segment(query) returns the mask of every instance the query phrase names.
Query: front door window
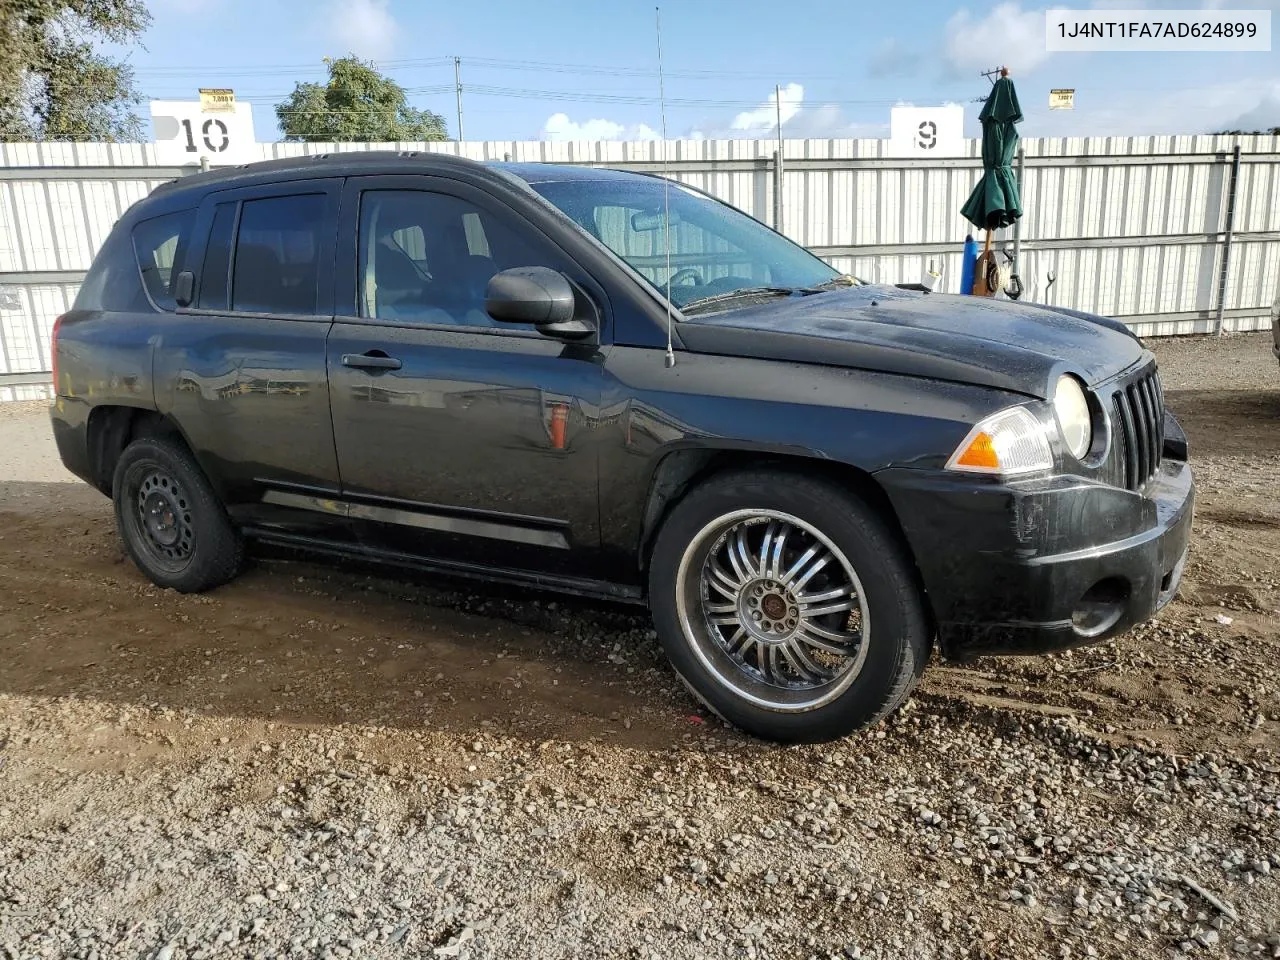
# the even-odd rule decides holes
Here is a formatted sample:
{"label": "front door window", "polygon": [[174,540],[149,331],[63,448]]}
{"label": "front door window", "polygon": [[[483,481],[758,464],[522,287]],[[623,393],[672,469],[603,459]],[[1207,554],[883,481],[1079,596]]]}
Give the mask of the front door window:
{"label": "front door window", "polygon": [[490,327],[498,325],[484,310],[485,291],[492,276],[503,269],[540,264],[538,255],[526,238],[504,221],[462,198],[428,191],[368,190],[361,194],[359,246],[359,300],[360,316],[433,325]]}

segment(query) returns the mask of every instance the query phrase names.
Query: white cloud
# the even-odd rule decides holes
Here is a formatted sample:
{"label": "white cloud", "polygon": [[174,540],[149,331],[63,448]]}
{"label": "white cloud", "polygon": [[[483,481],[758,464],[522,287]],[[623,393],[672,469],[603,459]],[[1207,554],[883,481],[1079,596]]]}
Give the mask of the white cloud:
{"label": "white cloud", "polygon": [[376,60],[388,58],[394,48],[399,28],[389,8],[389,0],[331,0],[328,9],[328,33],[330,42],[335,44],[345,53],[353,53],[362,58]]}
{"label": "white cloud", "polygon": [[[785,138],[851,138],[888,136],[888,123],[858,123],[851,120],[838,104],[819,104],[810,106],[804,104],[804,88],[801,84],[789,83],[781,88],[782,133]],[[703,120],[685,135],[691,139],[730,139],[771,138],[777,135],[777,111],[775,95],[771,94],[758,107],[738,114],[727,123],[718,118]]]}
{"label": "white cloud", "polygon": [[890,131],[887,116],[884,122],[867,123],[852,121],[838,104],[821,104],[799,109],[790,122],[784,122],[783,135],[788,138],[813,138],[817,139],[836,138],[874,138],[887,137]]}
{"label": "white cloud", "polygon": [[1273,35],[1276,29],[1275,15],[1280,14],[1280,0],[1201,0],[1201,9],[1208,10],[1220,10],[1228,12],[1239,10],[1253,11],[1258,10],[1271,10],[1273,14]]}
{"label": "white cloud", "polygon": [[[781,88],[783,135],[788,138],[871,138],[888,136],[888,123],[861,123],[852,121],[838,104],[803,105],[804,87],[792,82]],[[732,116],[712,117],[670,133],[671,139],[742,139],[771,138],[776,136],[777,111],[774,94],[770,94],[759,106]],[[656,140],[661,133],[644,123],[629,125],[605,118],[574,120],[567,113],[560,112],[548,117],[539,135],[543,140]]]}
{"label": "white cloud", "polygon": [[784,127],[798,112],[804,96],[804,87],[797,83],[789,83],[768,96],[766,100],[755,108],[737,114],[730,125],[732,130],[756,133],[775,129],[777,125],[780,105],[781,120]]}
{"label": "white cloud", "polygon": [[1264,131],[1280,126],[1280,82],[1274,82],[1270,91],[1265,92],[1254,106],[1229,123],[1223,124],[1223,128],[1250,131]]}
{"label": "white cloud", "polygon": [[944,29],[943,57],[948,66],[959,76],[973,75],[1003,64],[1015,73],[1032,70],[1047,59],[1044,10],[1023,10],[1020,3],[1015,1],[998,3],[979,19],[963,8],[951,17]]}
{"label": "white cloud", "polygon": [[[1051,111],[1039,97],[1032,103],[1025,95],[1021,103],[1027,118],[1019,127],[1023,137],[1168,135],[1209,133],[1227,129],[1264,130],[1280,124],[1280,77],[1241,77],[1194,90],[1181,89],[1162,92],[1117,89],[1106,92],[1104,100],[1095,100],[1089,90],[1078,91],[1074,111]],[[801,85],[790,84],[783,88],[783,135],[788,138],[886,138],[890,133],[886,115],[884,122],[854,122],[840,105],[831,103],[805,104]],[[671,130],[672,139],[771,139],[776,135],[774,114],[766,123],[762,110],[774,110],[771,97],[754,110],[706,118],[695,124]],[[658,140],[658,132],[646,124],[629,125],[605,118],[574,120],[563,112],[547,119],[540,136],[548,140]],[[975,111],[966,109],[966,135],[978,136]]]}
{"label": "white cloud", "polygon": [[630,126],[603,118],[595,118],[582,121],[574,121],[563,111],[550,116],[544,124],[540,135],[541,139],[553,141],[594,140],[653,140],[659,138],[659,134],[646,124],[639,124]]}
{"label": "white cloud", "polygon": [[[1209,10],[1259,10],[1268,9],[1275,13],[1280,12],[1280,0],[1240,0],[1202,0],[1202,8]],[[1275,28],[1273,21],[1273,33]]]}

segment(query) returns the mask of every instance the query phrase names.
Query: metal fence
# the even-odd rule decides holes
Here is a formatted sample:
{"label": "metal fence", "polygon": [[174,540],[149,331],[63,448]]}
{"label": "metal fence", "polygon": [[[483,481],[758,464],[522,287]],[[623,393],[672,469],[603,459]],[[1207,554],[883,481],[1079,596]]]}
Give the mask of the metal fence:
{"label": "metal fence", "polygon": [[[1144,336],[1264,328],[1280,285],[1280,137],[1185,136],[1024,139],[1024,217],[1019,227],[1019,269],[1028,299],[1118,317]],[[710,192],[786,233],[844,271],[885,283],[916,281],[931,266],[942,271],[941,290],[958,291],[962,239],[972,229],[957,212],[980,174],[980,142],[967,141],[965,158],[930,160],[890,158],[884,140],[786,140],[779,166],[775,141],[674,141],[665,146],[656,142],[571,142],[515,141],[415,144],[261,144],[262,159],[341,150],[394,149],[454,153],[475,159],[574,163],[660,173]],[[68,308],[95,252],[123,210],[159,184],[196,169],[157,166],[149,144],[0,144],[0,380],[10,395],[21,394],[20,381],[42,382],[49,367],[48,340],[53,319]],[[996,238],[1000,248],[1013,245],[1007,230]]]}

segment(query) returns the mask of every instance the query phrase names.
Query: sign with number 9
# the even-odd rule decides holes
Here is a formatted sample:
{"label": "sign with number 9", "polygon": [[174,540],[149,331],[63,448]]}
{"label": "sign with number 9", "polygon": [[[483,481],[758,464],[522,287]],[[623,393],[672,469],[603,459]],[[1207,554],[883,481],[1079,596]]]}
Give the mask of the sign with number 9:
{"label": "sign with number 9", "polygon": [[894,106],[891,112],[891,131],[886,156],[931,158],[960,157],[966,155],[963,135],[964,107],[955,103],[942,106],[926,107]]}

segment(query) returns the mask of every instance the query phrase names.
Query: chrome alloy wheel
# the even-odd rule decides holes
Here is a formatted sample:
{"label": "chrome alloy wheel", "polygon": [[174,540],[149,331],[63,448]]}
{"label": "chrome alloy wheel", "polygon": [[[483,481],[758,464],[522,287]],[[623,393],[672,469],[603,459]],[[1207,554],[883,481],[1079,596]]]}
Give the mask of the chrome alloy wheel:
{"label": "chrome alloy wheel", "polygon": [[682,556],[676,580],[676,604],[681,627],[696,656],[721,685],[754,704],[777,711],[797,712],[815,709],[839,697],[859,675],[866,658],[871,623],[862,587],[851,563],[832,541],[800,518],[772,510],[754,509],[729,512],[706,525],[691,541]]}

